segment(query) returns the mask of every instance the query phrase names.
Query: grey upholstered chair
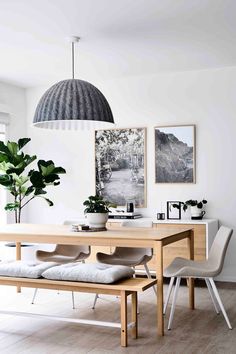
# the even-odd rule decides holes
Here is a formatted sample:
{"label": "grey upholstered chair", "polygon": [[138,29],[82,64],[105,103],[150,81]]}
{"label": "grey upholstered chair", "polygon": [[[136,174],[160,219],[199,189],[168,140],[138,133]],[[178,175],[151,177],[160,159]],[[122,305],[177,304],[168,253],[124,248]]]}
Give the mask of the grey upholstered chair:
{"label": "grey upholstered chair", "polygon": [[166,302],[164,306],[164,314],[165,314],[171,293],[175,278],[176,278],[176,282],[171,309],[168,325],[168,329],[171,330],[176,302],[181,278],[200,278],[205,280],[212,302],[218,315],[220,310],[221,310],[229,328],[232,329],[232,327],[225,310],[217,289],[213,279],[215,276],[219,275],[222,270],[226,252],[233,230],[225,226],[221,226],[216,235],[211,248],[208,259],[205,261],[193,261],[178,257],[165,269],[164,276],[171,278],[167,294]]}
{"label": "grey upholstered chair", "polygon": [[[148,278],[152,278],[147,264],[151,259],[153,255],[153,250],[150,248],[142,248],[120,247],[116,247],[112,254],[107,254],[99,252],[96,256],[98,262],[107,264],[116,265],[120,265],[129,266],[135,268],[136,266],[143,265],[145,269]],[[152,221],[144,221],[138,220],[134,221],[131,220],[122,222],[121,227],[144,228],[152,228]],[[93,310],[95,308],[96,302],[98,298],[98,294],[96,294],[93,306]],[[153,287],[155,293],[156,295],[156,286]]]}
{"label": "grey upholstered chair", "polygon": [[[53,251],[49,251],[51,252],[40,250],[36,251],[36,259],[42,262],[55,262],[59,264],[62,264],[74,262],[82,262],[84,263],[86,258],[87,259],[90,255],[91,251],[90,246],[65,245],[58,244]],[[34,304],[35,298],[37,294],[38,289],[35,289],[34,296],[33,294],[32,304]],[[71,225],[75,222],[71,221],[66,221],[65,220],[64,225]],[[72,291],[72,303],[73,309],[75,308],[74,303],[74,294]]]}

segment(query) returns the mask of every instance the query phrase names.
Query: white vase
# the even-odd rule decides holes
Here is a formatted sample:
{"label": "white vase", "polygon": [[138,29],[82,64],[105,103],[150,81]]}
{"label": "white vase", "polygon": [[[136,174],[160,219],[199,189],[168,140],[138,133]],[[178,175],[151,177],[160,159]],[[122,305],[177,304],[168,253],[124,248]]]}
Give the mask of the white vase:
{"label": "white vase", "polygon": [[108,213],[87,213],[86,215],[88,222],[89,226],[92,228],[104,228],[108,219]]}
{"label": "white vase", "polygon": [[196,206],[191,206],[190,209],[192,218],[193,217],[203,217],[205,214],[205,210],[204,212],[203,208],[199,208]]}

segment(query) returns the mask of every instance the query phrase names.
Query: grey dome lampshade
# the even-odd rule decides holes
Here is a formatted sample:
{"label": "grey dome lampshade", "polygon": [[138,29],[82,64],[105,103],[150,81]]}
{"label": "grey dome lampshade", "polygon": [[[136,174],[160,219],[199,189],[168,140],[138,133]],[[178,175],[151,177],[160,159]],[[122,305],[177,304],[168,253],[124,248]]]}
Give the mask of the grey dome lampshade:
{"label": "grey dome lampshade", "polygon": [[105,128],[111,124],[114,124],[114,121],[111,109],[104,95],[94,86],[88,82],[74,78],[75,76],[74,44],[80,40],[80,37],[74,36],[70,38],[72,53],[72,79],[60,81],[47,90],[42,97],[39,102],[35,112],[33,123],[35,127],[51,129],[67,129],[71,130],[87,128]]}
{"label": "grey dome lampshade", "polygon": [[93,127],[96,128],[101,128],[109,126],[109,123],[114,125],[114,121],[111,109],[104,95],[94,86],[88,82],[77,79],[70,79],[61,81],[55,84],[46,91],[38,103],[34,116],[33,125],[40,128],[57,129],[73,129],[73,130]]}

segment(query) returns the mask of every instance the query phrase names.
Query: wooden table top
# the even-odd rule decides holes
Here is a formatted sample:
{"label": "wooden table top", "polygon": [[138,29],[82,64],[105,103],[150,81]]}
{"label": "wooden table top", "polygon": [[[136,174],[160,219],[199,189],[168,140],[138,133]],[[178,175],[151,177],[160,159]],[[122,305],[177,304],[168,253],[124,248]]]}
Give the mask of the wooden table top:
{"label": "wooden table top", "polygon": [[0,240],[4,241],[27,242],[45,243],[76,244],[113,245],[118,240],[130,242],[131,240],[136,242],[138,244],[145,243],[146,247],[152,245],[153,241],[158,241],[167,239],[190,231],[191,227],[188,229],[179,227],[178,229],[171,229],[170,225],[166,229],[150,228],[125,228],[125,227],[114,229],[108,229],[107,231],[91,232],[71,232],[71,225],[56,225],[34,224],[28,224],[23,223],[19,224],[8,224],[0,227]]}

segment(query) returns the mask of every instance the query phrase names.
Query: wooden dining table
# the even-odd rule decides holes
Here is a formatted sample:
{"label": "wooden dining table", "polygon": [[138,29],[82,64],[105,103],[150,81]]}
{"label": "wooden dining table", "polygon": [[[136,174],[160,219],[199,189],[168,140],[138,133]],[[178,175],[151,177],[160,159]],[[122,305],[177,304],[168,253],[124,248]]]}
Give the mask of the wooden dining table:
{"label": "wooden dining table", "polygon": [[[0,241],[12,241],[16,243],[16,261],[21,259],[21,242],[48,244],[86,245],[95,246],[152,248],[155,255],[155,264],[157,283],[157,334],[163,336],[164,332],[163,301],[164,303],[163,288],[163,249],[165,246],[183,239],[187,239],[187,246],[189,259],[194,259],[194,230],[185,228],[173,229],[169,226],[165,229],[151,228],[126,228],[108,229],[107,231],[91,232],[75,232],[71,231],[71,226],[67,225],[23,224],[8,224],[0,227]],[[189,307],[194,310],[194,283],[193,279],[189,279]]]}

